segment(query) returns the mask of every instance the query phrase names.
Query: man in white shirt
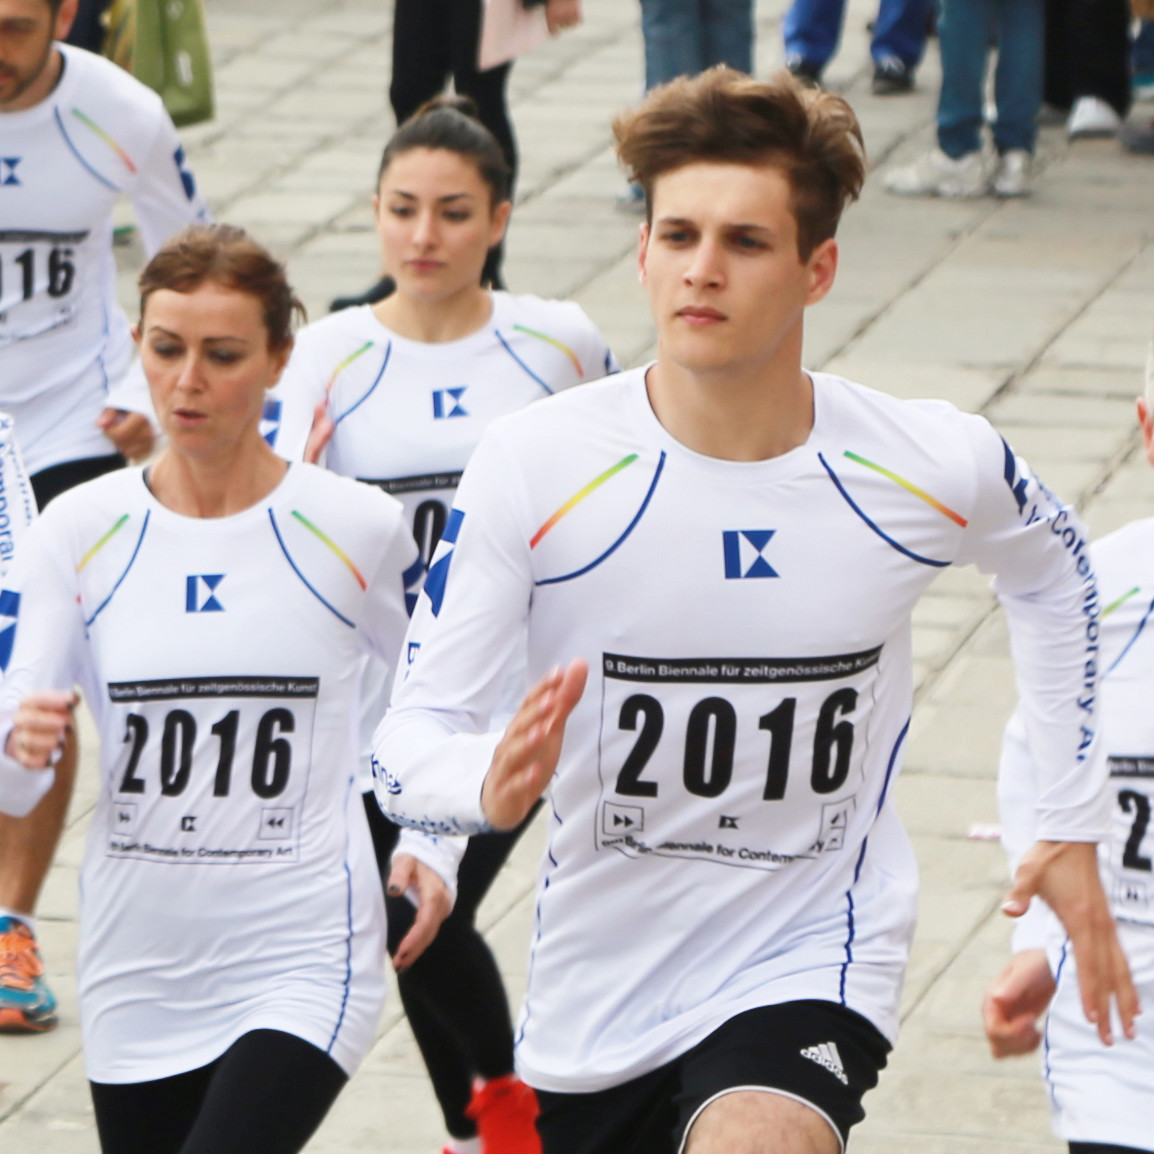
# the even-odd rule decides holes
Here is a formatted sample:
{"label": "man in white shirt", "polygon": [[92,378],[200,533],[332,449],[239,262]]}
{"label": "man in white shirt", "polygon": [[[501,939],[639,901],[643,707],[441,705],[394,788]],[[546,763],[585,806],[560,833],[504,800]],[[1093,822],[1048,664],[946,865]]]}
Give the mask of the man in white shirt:
{"label": "man in white shirt", "polygon": [[[0,407],[11,416],[39,507],[70,487],[122,466],[126,457],[146,456],[153,442],[144,378],[129,371],[132,349],[128,321],[116,303],[111,210],[122,194],[132,199],[146,250],[151,253],[173,233],[207,215],[172,124],[158,96],[103,58],[60,43],[76,14],[76,0],[0,0]],[[45,984],[32,933],[32,912],[55,849],[71,794],[75,757],[71,750],[60,763],[56,786],[27,819],[0,818],[0,919],[29,933],[0,934],[0,1029],[40,1031],[55,1024],[55,1001]]]}
{"label": "man in white shirt", "polygon": [[[621,159],[648,196],[638,262],[660,336],[657,363],[544,401],[492,424],[466,469],[407,638],[409,669],[374,740],[377,797],[396,819],[439,833],[513,826],[551,782],[549,839],[540,874],[528,989],[519,1027],[518,1070],[539,1096],[545,1153],[834,1154],[841,1149],[897,1033],[897,1008],[916,907],[916,864],[890,800],[912,704],[911,610],[936,571],[957,561],[995,572],[1015,642],[1027,724],[1044,752],[1047,786],[1038,803],[1037,845],[1027,854],[1008,905],[1016,913],[1038,891],[1060,911],[1079,955],[1085,1005],[1107,1040],[1112,998],[1130,1032],[1135,1000],[1094,866],[1094,843],[1103,835],[1102,768],[1094,749],[1096,591],[1079,525],[985,421],[940,402],[904,402],[801,366],[804,310],[829,292],[837,267],[836,221],[865,176],[860,130],[846,102],[783,77],[764,84],[722,68],[660,88],[616,123]],[[535,687],[504,732],[492,730],[499,688],[526,645]]]}
{"label": "man in white shirt", "polygon": [[[1154,1035],[1144,1021],[1134,1042],[1107,1050],[1095,1044],[1094,1033],[1077,1009],[1076,966],[1065,932],[1042,901],[1036,900],[1014,929],[1012,959],[992,985],[983,1005],[986,1031],[995,1058],[1043,1049],[1042,1071],[1047,1084],[1054,1133],[1069,1144],[1071,1154],[1135,1154],[1154,1150]],[[1154,519],[1136,520],[1093,544],[1092,555],[1101,594],[1102,738],[1110,776],[1111,834],[1100,846],[1099,866],[1137,989],[1148,1007],[1154,1000],[1154,829],[1150,829],[1154,793],[1154,721],[1149,706],[1154,680]],[[999,798],[1007,853],[1015,861],[1034,841],[1034,813],[1042,776],[1018,715],[1007,725],[999,772]],[[1146,395],[1137,402],[1147,460],[1154,464],[1154,347],[1148,365]],[[1048,1010],[1044,1031],[1035,1023]]]}

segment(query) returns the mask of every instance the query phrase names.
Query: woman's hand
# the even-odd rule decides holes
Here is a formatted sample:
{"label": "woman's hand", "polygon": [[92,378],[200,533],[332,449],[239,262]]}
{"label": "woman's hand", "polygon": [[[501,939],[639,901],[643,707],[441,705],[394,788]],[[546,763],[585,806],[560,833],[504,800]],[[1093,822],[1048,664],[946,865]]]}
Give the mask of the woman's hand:
{"label": "woman's hand", "polygon": [[549,33],[554,36],[565,30],[579,25],[583,19],[581,0],[547,0],[545,10],[547,25]]}
{"label": "woman's hand", "polygon": [[28,695],[21,701],[14,718],[13,727],[7,739],[5,753],[29,770],[42,770],[52,765],[62,749],[67,731],[73,727],[74,721],[72,712],[79,699],[73,691],[43,690]]}
{"label": "woman's hand", "polygon": [[417,960],[434,939],[441,925],[452,910],[452,899],[444,882],[432,868],[408,854],[397,854],[392,860],[387,889],[390,897],[398,897],[413,889],[416,897],[416,916],[413,924],[399,945],[393,958],[394,967],[397,973],[403,972]]}
{"label": "woman's hand", "polygon": [[1036,1023],[1048,1006],[1056,987],[1043,950],[1028,950],[1013,956],[989,988],[983,1002],[983,1023],[993,1057],[998,1058],[1029,1053],[1039,1045],[1042,1036]]}
{"label": "woman's hand", "polygon": [[97,419],[96,424],[121,454],[131,461],[137,461],[145,458],[151,453],[155,440],[152,426],[146,417],[141,414],[112,408],[105,408]]}

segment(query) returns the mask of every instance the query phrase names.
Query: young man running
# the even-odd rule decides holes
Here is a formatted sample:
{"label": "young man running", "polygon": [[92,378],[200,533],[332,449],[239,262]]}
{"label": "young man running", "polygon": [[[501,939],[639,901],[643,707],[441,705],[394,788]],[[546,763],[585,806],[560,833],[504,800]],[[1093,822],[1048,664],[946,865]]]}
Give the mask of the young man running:
{"label": "young man running", "polygon": [[[128,323],[116,303],[112,232],[112,207],[122,194],[132,198],[145,248],[151,253],[174,232],[207,215],[171,123],[157,95],[104,59],[60,43],[76,14],[77,0],[0,0],[0,407],[11,415],[39,506],[65,490],[123,465],[126,457],[146,455],[153,439],[147,417],[127,409],[148,401],[118,390],[128,370],[132,347]],[[0,818],[0,1029],[39,1031],[55,1025],[55,1000],[44,981],[31,916],[54,852],[71,794],[76,754],[72,749],[60,764],[54,789],[26,819]]]}
{"label": "young man running", "polygon": [[[1043,1064],[1055,1135],[1069,1143],[1071,1154],[1139,1154],[1154,1151],[1154,1039],[1145,1025],[1134,1044],[1106,1050],[1099,1046],[1077,1007],[1076,966],[1063,931],[1041,902],[1036,902],[1014,929],[1014,956],[990,988],[983,1007],[987,1034],[995,1058],[1030,1052],[1044,1042],[1036,1018],[1047,1010]],[[1091,553],[1101,592],[1102,743],[1108,756],[1112,815],[1110,839],[1102,844],[1100,867],[1136,985],[1148,1005],[1154,998],[1154,829],[1150,826],[1154,798],[1154,724],[1149,707],[1154,681],[1154,633],[1149,626],[1154,607],[1154,519],[1132,523],[1094,543]],[[1032,840],[1035,807],[1042,777],[1020,719],[1015,717],[1006,730],[999,776],[999,791],[1006,849],[1014,858],[1026,851]],[[1137,403],[1147,460],[1154,465],[1154,352],[1152,348],[1145,396]]]}
{"label": "young man running", "polygon": [[[657,363],[537,404],[492,424],[467,468],[408,635],[410,669],[374,742],[378,797],[398,819],[452,833],[514,825],[553,778],[548,848],[541,869],[527,996],[520,1023],[518,1069],[541,1096],[540,1131],[546,1153],[833,1154],[842,1147],[896,1035],[899,994],[916,910],[916,864],[890,801],[913,700],[910,619],[917,598],[944,565],[973,562],[995,573],[1014,637],[1025,717],[1046,766],[1037,837],[1008,903],[1016,913],[1039,891],[1061,912],[1079,957],[1085,1004],[1106,1039],[1113,996],[1130,1031],[1135,1002],[1094,866],[1102,777],[1093,755],[1096,592],[1079,526],[985,422],[940,402],[905,402],[801,367],[803,312],[829,292],[837,268],[836,221],[864,179],[860,129],[844,100],[784,78],[764,84],[721,68],[659,89],[616,125],[622,161],[648,194],[638,262],[659,331]],[[497,693],[524,645],[537,685],[504,733],[489,731]]]}

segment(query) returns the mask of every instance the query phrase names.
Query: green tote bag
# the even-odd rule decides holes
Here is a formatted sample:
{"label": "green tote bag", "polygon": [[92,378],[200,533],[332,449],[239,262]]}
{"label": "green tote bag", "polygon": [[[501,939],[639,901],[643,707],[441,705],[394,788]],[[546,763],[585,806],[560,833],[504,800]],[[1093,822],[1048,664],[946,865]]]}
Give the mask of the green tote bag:
{"label": "green tote bag", "polygon": [[169,114],[177,126],[185,126],[212,119],[214,112],[213,88],[210,53],[202,0],[115,0],[109,9],[104,54],[160,95]]}

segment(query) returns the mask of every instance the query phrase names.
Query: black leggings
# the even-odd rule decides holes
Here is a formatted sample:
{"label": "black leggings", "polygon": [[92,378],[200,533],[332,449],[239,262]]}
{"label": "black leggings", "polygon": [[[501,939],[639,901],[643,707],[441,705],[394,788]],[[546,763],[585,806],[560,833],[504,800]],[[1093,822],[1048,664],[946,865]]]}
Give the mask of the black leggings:
{"label": "black leggings", "polygon": [[294,1035],[262,1028],[243,1035],[219,1058],[205,1067],[159,1080],[130,1084],[90,1083],[102,1154],[295,1154],[304,1147],[348,1079],[341,1067],[324,1052]]}
{"label": "black leggings", "polygon": [[[482,72],[476,69],[483,0],[395,0],[391,77],[389,96],[398,126],[415,112],[419,106],[442,92],[451,76],[457,93],[471,97],[477,105],[480,120],[496,138],[509,164],[514,183],[519,162],[505,93],[511,62]],[[501,288],[499,270],[503,245],[491,251],[482,276],[482,281]]]}
{"label": "black leggings", "polygon": [[[454,909],[427,950],[398,980],[401,999],[441,1107],[447,1130],[455,1138],[466,1139],[476,1135],[475,1124],[465,1115],[474,1076],[490,1079],[513,1072],[513,1036],[508,1002],[495,959],[474,923],[478,906],[524,830],[537,809],[514,831],[471,837],[458,872],[458,894]],[[364,801],[382,880],[387,881],[390,860],[400,829],[382,815],[372,794],[365,794]],[[405,897],[386,898],[388,917],[388,948],[391,956],[414,921],[414,907]]]}
{"label": "black leggings", "polygon": [[1070,1142],[1069,1147],[1070,1154],[1149,1154],[1149,1152],[1136,1148],[1096,1143]]}

